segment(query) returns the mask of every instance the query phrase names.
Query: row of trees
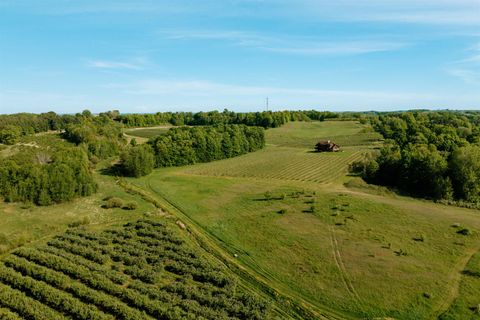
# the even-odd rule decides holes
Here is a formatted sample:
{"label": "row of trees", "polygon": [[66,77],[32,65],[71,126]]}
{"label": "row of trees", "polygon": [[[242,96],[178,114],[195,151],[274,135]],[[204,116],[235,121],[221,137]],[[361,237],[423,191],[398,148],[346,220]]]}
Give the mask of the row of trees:
{"label": "row of trees", "polygon": [[233,157],[258,150],[264,147],[265,143],[265,138],[264,129],[260,127],[249,127],[245,125],[220,125],[217,126],[178,127],[170,129],[167,133],[151,139],[147,145],[140,145],[132,146],[121,154],[121,169],[125,175],[137,177],[148,174],[156,167],[179,166],[211,161]]}
{"label": "row of trees", "polygon": [[230,124],[242,124],[250,126],[260,126],[266,128],[271,128],[278,127],[290,121],[304,121],[317,120],[322,121],[328,118],[338,118],[339,114],[328,112],[321,112],[313,110],[307,111],[280,111],[274,112],[270,111],[260,112],[236,113],[225,109],[223,112],[214,111],[193,113],[189,112],[179,112],[175,113],[167,112],[163,113],[159,112],[154,114],[130,114],[120,115],[115,119],[122,123],[127,127],[142,127],[160,125],[169,123],[175,125],[187,125],[196,126]]}
{"label": "row of trees", "polygon": [[383,147],[378,154],[371,155],[363,161],[353,164],[352,169],[360,174],[369,182],[398,188],[416,196],[438,199],[453,199],[474,202],[480,201],[480,130],[480,114],[474,113],[448,112],[419,112],[397,113],[379,116],[371,119],[373,127],[387,139]]}
{"label": "row of trees", "polygon": [[38,114],[24,113],[20,113],[8,115],[0,115],[0,143],[7,144],[15,144],[19,138],[23,136],[55,130],[55,131],[64,130],[70,125],[76,125],[80,124],[86,120],[92,121],[97,120],[101,120],[98,122],[105,122],[108,120],[106,119],[115,120],[119,117],[119,111],[117,110],[110,111],[94,116],[89,110],[85,110],[82,112],[74,115],[68,114],[59,115],[54,112],[50,112]]}

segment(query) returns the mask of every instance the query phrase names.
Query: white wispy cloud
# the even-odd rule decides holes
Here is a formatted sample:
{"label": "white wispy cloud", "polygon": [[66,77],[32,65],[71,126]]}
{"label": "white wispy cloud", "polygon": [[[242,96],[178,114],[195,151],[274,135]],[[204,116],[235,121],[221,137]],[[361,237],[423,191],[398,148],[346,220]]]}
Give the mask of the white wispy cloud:
{"label": "white wispy cloud", "polygon": [[467,49],[468,55],[466,58],[451,63],[446,72],[452,76],[460,79],[467,84],[472,85],[480,85],[480,43],[478,43],[473,46]]}
{"label": "white wispy cloud", "polygon": [[464,82],[468,84],[475,85],[480,85],[480,71],[478,70],[467,69],[463,69],[457,68],[459,69],[450,69],[446,71],[452,76],[456,77],[460,79]]}
{"label": "white wispy cloud", "polygon": [[427,99],[436,97],[437,95],[412,93],[401,93],[374,91],[327,90],[307,88],[292,88],[269,86],[255,86],[228,84],[201,80],[160,80],[152,79],[126,84],[116,84],[114,83],[103,86],[106,88],[115,89],[119,89],[126,93],[136,95],[166,95],[201,96],[245,96],[258,95],[262,96],[271,95],[313,96],[314,97],[336,97],[340,96],[347,97],[379,98],[383,99],[402,100],[406,98],[422,98]]}
{"label": "white wispy cloud", "polygon": [[[334,1],[326,0],[299,0],[297,1],[280,1],[283,5],[279,13],[287,16],[292,14],[296,14],[304,17],[317,18],[328,20],[351,22],[362,21],[416,24],[451,25],[466,26],[476,26],[480,25],[480,2],[477,0],[359,0],[355,1],[347,0],[338,0]],[[274,0],[264,0],[272,5],[279,4]]]}
{"label": "white wispy cloud", "polygon": [[92,68],[105,69],[125,69],[136,70],[140,70],[144,67],[139,63],[137,64],[133,63],[117,61],[101,60],[88,60],[86,63],[87,66]]}
{"label": "white wispy cloud", "polygon": [[118,95],[124,95],[124,100],[136,101],[135,106],[141,105],[151,111],[159,110],[152,106],[151,101],[161,101],[164,106],[175,107],[181,106],[190,110],[202,110],[227,107],[235,109],[252,110],[262,109],[266,96],[270,97],[270,106],[274,109],[282,109],[311,108],[337,110],[377,110],[425,108],[465,108],[478,107],[478,101],[480,94],[458,96],[445,93],[417,92],[370,90],[333,90],[318,88],[312,88],[230,84],[224,83],[200,80],[176,80],[150,79],[131,83],[113,83],[103,86],[104,91],[113,91]]}
{"label": "white wispy cloud", "polygon": [[258,49],[266,51],[289,54],[310,55],[347,55],[364,54],[374,52],[398,50],[409,45],[407,42],[380,39],[376,40],[368,39],[349,39],[330,41],[317,38],[288,35],[272,34],[265,34],[241,31],[209,30],[162,30],[159,35],[171,40],[201,40],[210,41],[214,40],[227,42],[233,45]]}

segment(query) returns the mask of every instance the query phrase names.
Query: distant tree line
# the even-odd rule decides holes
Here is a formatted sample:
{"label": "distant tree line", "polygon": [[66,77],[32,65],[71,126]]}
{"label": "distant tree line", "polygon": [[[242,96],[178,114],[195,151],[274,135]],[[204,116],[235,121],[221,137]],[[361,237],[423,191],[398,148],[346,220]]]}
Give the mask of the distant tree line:
{"label": "distant tree line", "polygon": [[169,112],[160,112],[152,114],[126,114],[120,115],[115,119],[122,123],[127,127],[142,127],[166,124],[170,124],[178,126],[183,125],[197,126],[229,124],[243,124],[249,126],[258,126],[266,128],[273,128],[278,127],[290,121],[308,121],[315,120],[322,121],[329,118],[336,118],[340,116],[336,113],[328,112],[322,112],[313,110],[309,111],[274,111],[257,112],[239,113],[226,110],[222,112],[217,111],[192,113],[190,112],[179,112],[175,113]]}
{"label": "distant tree line", "polygon": [[[20,137],[33,134],[51,131],[52,130],[65,130],[68,126],[81,124],[86,119],[91,119],[95,118],[89,110],[84,110],[82,113],[78,113],[74,115],[68,114],[59,115],[54,112],[50,112],[38,114],[26,113],[21,113],[6,115],[0,115],[0,143],[12,145],[16,143]],[[99,114],[99,118],[108,118],[114,121],[119,115],[119,110],[115,110]]]}
{"label": "distant tree line", "polygon": [[22,113],[7,115],[0,115],[0,143],[9,144],[13,144],[22,136],[54,130],[61,130],[65,128],[65,126],[71,123],[77,123],[80,121],[79,117],[72,115],[58,115],[52,111],[47,113],[36,114],[26,113]]}
{"label": "distant tree line", "polygon": [[138,177],[150,173],[154,167],[180,166],[223,159],[233,157],[255,151],[264,147],[265,143],[265,136],[263,127],[251,127],[244,125],[218,125],[214,126],[180,127],[173,128],[164,134],[156,137],[149,140],[147,145],[142,145],[132,146],[121,155],[121,167],[126,175]]}
{"label": "distant tree line", "polygon": [[437,199],[452,199],[473,202],[480,202],[480,113],[470,112],[452,112],[448,111],[436,112],[414,112],[391,113],[369,118],[374,129],[382,134],[386,140],[384,145],[378,153],[352,165],[352,170],[359,173],[369,182],[398,188],[416,196]]}

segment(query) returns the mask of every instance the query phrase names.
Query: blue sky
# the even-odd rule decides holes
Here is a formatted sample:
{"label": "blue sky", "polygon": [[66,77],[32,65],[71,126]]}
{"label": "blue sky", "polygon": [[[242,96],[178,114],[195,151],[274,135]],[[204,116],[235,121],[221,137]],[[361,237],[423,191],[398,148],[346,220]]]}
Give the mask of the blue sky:
{"label": "blue sky", "polygon": [[123,112],[192,111],[229,108],[238,111],[264,110],[267,95],[272,109],[371,110],[388,110],[426,108],[480,109],[480,0],[201,0],[76,0],[0,0],[0,113],[55,111],[61,113],[73,113],[87,108],[95,112],[118,108]]}

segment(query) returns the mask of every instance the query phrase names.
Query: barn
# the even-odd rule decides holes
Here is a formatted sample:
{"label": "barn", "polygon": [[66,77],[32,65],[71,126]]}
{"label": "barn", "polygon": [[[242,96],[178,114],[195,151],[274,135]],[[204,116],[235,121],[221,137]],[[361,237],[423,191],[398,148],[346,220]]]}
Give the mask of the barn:
{"label": "barn", "polygon": [[336,152],[340,150],[340,146],[329,140],[324,140],[326,141],[319,141],[315,146],[315,150],[318,152]]}

